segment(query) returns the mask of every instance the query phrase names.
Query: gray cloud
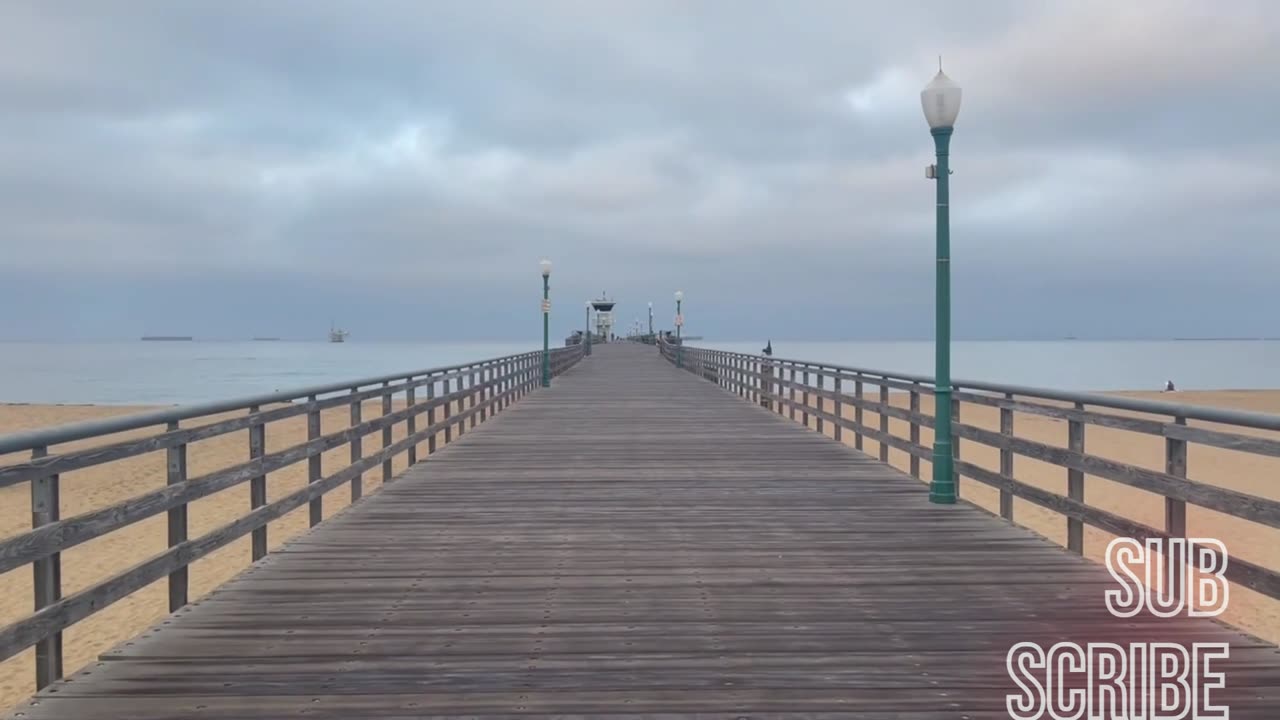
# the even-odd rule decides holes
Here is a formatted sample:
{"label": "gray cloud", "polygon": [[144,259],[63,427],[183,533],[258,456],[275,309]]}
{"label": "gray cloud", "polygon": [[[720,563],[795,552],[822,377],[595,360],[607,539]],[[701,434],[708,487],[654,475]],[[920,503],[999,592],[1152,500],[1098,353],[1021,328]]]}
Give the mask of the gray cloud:
{"label": "gray cloud", "polygon": [[5,336],[123,335],[186,323],[198,334],[303,336],[342,311],[363,337],[521,337],[526,331],[524,290],[537,285],[535,261],[552,256],[559,310],[606,287],[643,316],[643,304],[683,287],[706,335],[829,337],[924,336],[930,331],[933,185],[922,178],[932,150],[917,98],[940,53],[966,93],[952,153],[957,331],[981,336],[1276,333],[1267,309],[1280,250],[1267,239],[1280,219],[1280,148],[1269,125],[1276,112],[1280,11],[1267,2],[900,3],[895,9],[843,2],[497,2],[86,2],[0,5],[0,253],[0,301],[12,308],[39,298],[40,311],[2,314]]}

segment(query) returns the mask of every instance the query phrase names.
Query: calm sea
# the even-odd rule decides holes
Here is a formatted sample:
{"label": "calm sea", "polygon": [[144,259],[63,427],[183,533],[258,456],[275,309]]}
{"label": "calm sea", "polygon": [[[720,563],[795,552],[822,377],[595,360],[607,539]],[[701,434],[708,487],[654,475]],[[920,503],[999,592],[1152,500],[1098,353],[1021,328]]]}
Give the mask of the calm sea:
{"label": "calm sea", "polygon": [[[1280,340],[1207,340],[1203,341],[956,341],[952,347],[952,373],[955,378],[1080,391],[1159,390],[1171,379],[1178,389],[1280,389]],[[933,342],[773,342],[774,357],[818,361],[861,368],[927,375],[933,375],[934,351]],[[731,351],[759,353],[766,342],[705,342],[701,344]]]}
{"label": "calm sea", "polygon": [[[534,349],[531,343],[489,343],[157,342],[105,343],[0,343],[0,403],[175,404],[213,400],[459,363]],[[1280,388],[1280,341],[1068,341],[1046,342],[1006,341],[959,341],[953,345],[953,374],[958,378],[1081,390],[1158,389],[1169,378],[1181,389]],[[779,342],[774,343],[775,356],[910,373],[931,374],[933,361],[932,342]],[[708,340],[697,344],[728,350],[758,352],[765,342],[720,342]]]}

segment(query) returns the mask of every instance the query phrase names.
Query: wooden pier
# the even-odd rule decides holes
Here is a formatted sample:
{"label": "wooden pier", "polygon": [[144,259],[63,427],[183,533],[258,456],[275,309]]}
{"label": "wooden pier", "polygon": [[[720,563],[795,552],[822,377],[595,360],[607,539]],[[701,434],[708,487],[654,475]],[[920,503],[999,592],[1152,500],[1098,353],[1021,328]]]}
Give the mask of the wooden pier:
{"label": "wooden pier", "polygon": [[[170,617],[14,709],[23,720],[480,717],[749,718],[767,717],[948,719],[1008,718],[1006,652],[1017,642],[1225,642],[1231,658],[1218,664],[1228,683],[1213,699],[1229,705],[1232,718],[1276,719],[1280,701],[1280,656],[1274,646],[1206,619],[1112,618],[1102,596],[1115,583],[1103,567],[974,506],[930,504],[925,484],[858,450],[808,429],[779,412],[784,390],[747,393],[732,389],[711,356],[687,356],[679,370],[653,345],[598,344],[589,359],[559,351],[553,387],[535,388],[536,361],[500,359],[481,366],[488,380],[469,386],[482,400],[462,420],[493,407],[482,426],[427,454],[386,486],[257,561],[240,576]],[[756,377],[758,391],[782,377],[771,368],[740,366],[739,378]],[[25,625],[0,637],[9,649],[43,634]],[[446,371],[429,382],[434,400],[439,377],[475,377],[471,369]],[[433,414],[418,436],[451,423]],[[397,423],[414,415],[387,406]],[[352,479],[340,474],[322,492]]]}

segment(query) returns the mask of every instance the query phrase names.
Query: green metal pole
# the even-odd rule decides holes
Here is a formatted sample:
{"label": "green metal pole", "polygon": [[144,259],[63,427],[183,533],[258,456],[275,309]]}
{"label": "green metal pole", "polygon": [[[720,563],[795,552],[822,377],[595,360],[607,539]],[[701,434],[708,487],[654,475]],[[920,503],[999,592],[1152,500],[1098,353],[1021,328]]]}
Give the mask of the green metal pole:
{"label": "green metal pole", "polygon": [[931,502],[942,504],[956,503],[951,428],[952,406],[950,368],[950,260],[949,233],[949,143],[953,130],[952,126],[932,129],[936,153],[936,252],[937,256],[936,275],[935,406],[935,434],[932,458]]}
{"label": "green metal pole", "polygon": [[677,299],[677,318],[680,322],[676,325],[677,345],[677,367],[682,369],[683,351],[683,347],[682,342],[680,342],[682,326],[681,307],[681,301]]}
{"label": "green metal pole", "polygon": [[547,305],[549,298],[549,277],[544,275],[544,308],[543,312],[544,320],[544,345],[542,363],[542,387],[549,387],[551,383],[551,379],[549,353],[549,308]]}
{"label": "green metal pole", "polygon": [[585,329],[586,333],[585,340],[585,354],[590,356],[592,349],[592,341],[590,323],[590,312],[591,308],[588,304],[586,308],[586,324]]}

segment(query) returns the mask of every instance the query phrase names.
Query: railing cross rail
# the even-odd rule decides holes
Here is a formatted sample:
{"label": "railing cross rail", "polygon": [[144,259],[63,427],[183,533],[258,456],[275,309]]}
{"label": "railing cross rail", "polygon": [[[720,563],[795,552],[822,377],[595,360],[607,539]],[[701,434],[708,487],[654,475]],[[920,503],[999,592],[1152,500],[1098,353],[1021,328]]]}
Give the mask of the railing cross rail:
{"label": "railing cross rail", "polygon": [[[0,541],[0,574],[28,564],[33,570],[34,613],[0,629],[0,662],[34,645],[37,690],[63,677],[63,630],[157,580],[167,579],[169,611],[176,611],[190,602],[190,564],[247,534],[251,539],[251,557],[255,562],[267,555],[269,523],[306,504],[311,527],[324,521],[323,495],[349,482],[352,504],[362,499],[364,473],[380,466],[384,484],[394,479],[393,461],[402,454],[410,465],[418,462],[417,446],[426,441],[428,456],[437,452],[437,434],[443,431],[446,444],[469,427],[474,428],[539,385],[535,371],[543,353],[530,352],[456,365],[173,408],[0,436],[0,454],[30,451],[30,460],[0,466],[0,488],[27,482],[31,488],[32,530]],[[129,569],[64,597],[61,579],[61,552],[161,513],[167,516],[165,551]],[[64,473],[135,458],[163,450],[166,482],[163,488],[65,519],[60,514],[59,480]],[[229,523],[198,537],[189,537],[188,503],[243,483],[249,484],[248,510]],[[199,451],[199,442],[240,431],[248,434],[248,461],[192,477],[187,460]],[[284,497],[268,502],[268,474],[306,461],[306,485]],[[289,421],[306,421],[306,442],[267,452],[267,425]],[[562,374],[583,357],[580,346],[551,350],[553,375]],[[346,444],[351,449],[348,466],[325,474],[323,453]],[[325,411],[347,407],[348,427],[325,432],[321,422]],[[366,421],[362,403],[378,398],[382,414]],[[381,450],[366,454],[363,438],[380,432]],[[54,453],[54,445],[95,440],[91,446]],[[117,439],[118,433],[161,428],[142,438]],[[393,442],[395,429],[403,422],[405,438]],[[417,388],[426,388],[426,401],[418,401]],[[405,403],[398,410],[393,399],[402,394]],[[426,415],[426,427],[418,427],[417,416]]]}
{"label": "railing cross rail", "polygon": [[[1280,437],[1239,430],[1280,432],[1280,415],[976,381],[953,380],[951,408],[934,408],[934,412],[951,412],[957,490],[963,477],[999,490],[998,507],[992,511],[1013,522],[1015,497],[1061,514],[1066,522],[1066,549],[1083,555],[1086,525],[1128,537],[1169,539],[1187,537],[1187,505],[1196,505],[1267,527],[1280,528],[1280,501],[1188,479],[1187,452],[1191,444],[1280,458]],[[902,452],[911,476],[921,477],[921,461],[931,461],[931,449],[921,444],[921,427],[934,428],[934,417],[921,411],[921,395],[934,395],[932,377],[693,347],[681,346],[686,368],[696,367],[700,373],[730,378],[724,388],[823,433],[828,422],[841,442],[843,429],[852,430],[854,448],[862,450],[865,438],[877,443],[879,460],[890,462],[893,449]],[[1089,425],[1162,437],[1166,447],[1162,472],[1088,453],[1085,432]],[[1090,475],[1164,496],[1164,523],[1156,528],[1087,503],[1085,486]],[[1280,573],[1234,555],[1226,572],[1228,580],[1280,600]],[[1019,456],[1059,466],[1066,472],[1066,493],[1061,495],[1016,479],[1015,458]],[[1016,435],[1015,417],[1019,412],[1067,421],[1065,448]],[[965,403],[999,409],[999,431],[961,421]],[[962,458],[961,441],[998,450],[999,472]],[[892,433],[891,419],[906,421],[907,437]],[[892,391],[906,392],[906,408],[893,404]],[[669,360],[675,359],[668,342],[659,339],[660,353]],[[874,402],[867,397],[865,385],[877,387]],[[874,428],[865,421],[867,411],[879,419]],[[852,420],[843,416],[845,404],[853,406]],[[1188,425],[1191,420],[1214,424],[1210,427]],[[844,382],[852,382],[853,394],[846,394]],[[754,397],[744,389],[749,385],[759,391]]]}

